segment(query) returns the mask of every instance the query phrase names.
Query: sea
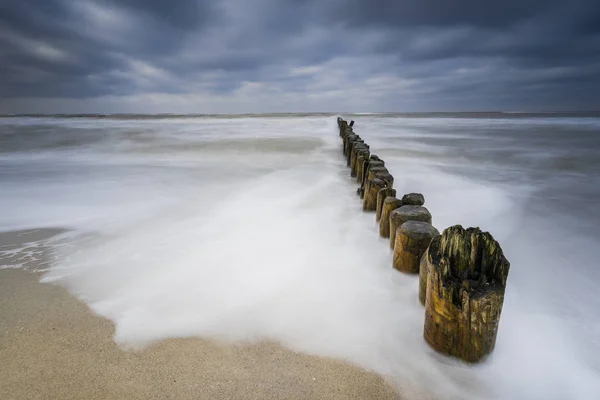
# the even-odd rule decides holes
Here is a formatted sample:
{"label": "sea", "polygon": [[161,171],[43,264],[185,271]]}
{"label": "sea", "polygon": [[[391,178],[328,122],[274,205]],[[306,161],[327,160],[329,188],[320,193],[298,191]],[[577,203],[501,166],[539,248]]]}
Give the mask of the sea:
{"label": "sea", "polygon": [[[168,338],[201,337],[232,343],[276,342],[294,351],[342,360],[381,374],[396,384],[404,398],[469,399],[600,400],[600,113],[543,114],[504,113],[350,114],[5,116],[0,119],[0,232],[13,239],[0,242],[0,267],[43,271],[42,282],[62,285],[97,313],[115,323],[114,341],[126,351],[135,351]],[[354,129],[386,163],[398,194],[421,192],[438,231],[457,224],[489,231],[497,239],[511,265],[495,351],[481,364],[469,365],[436,353],[423,341],[424,309],[418,301],[418,277],[394,271],[387,239],[380,239],[374,214],[364,212],[342,153],[336,116],[355,121]]]}

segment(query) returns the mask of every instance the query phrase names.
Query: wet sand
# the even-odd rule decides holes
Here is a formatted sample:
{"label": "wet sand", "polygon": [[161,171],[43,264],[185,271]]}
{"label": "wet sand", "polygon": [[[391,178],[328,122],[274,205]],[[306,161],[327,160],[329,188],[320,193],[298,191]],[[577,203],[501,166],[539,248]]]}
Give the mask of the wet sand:
{"label": "wet sand", "polygon": [[92,313],[87,306],[56,285],[39,283],[39,273],[10,269],[0,270],[0,396],[4,400],[15,399],[258,399],[399,399],[398,393],[379,376],[339,361],[299,354],[272,343],[238,346],[195,338],[166,340],[142,351],[123,351],[116,346],[112,339],[114,327],[111,322]]}

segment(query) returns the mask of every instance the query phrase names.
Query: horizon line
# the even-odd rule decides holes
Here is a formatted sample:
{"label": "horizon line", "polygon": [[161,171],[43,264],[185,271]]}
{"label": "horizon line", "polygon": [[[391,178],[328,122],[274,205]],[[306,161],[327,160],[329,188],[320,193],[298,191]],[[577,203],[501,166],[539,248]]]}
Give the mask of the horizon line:
{"label": "horizon line", "polygon": [[233,113],[169,113],[165,112],[161,113],[99,113],[89,112],[81,113],[0,113],[0,117],[79,117],[83,118],[88,117],[138,116],[189,117],[216,116],[238,116],[291,115],[364,115],[415,115],[438,114],[483,114],[516,115],[525,114],[529,115],[556,114],[595,114],[600,113],[600,110],[581,110],[575,111],[571,110],[553,111],[510,111],[489,110],[485,111],[420,111],[366,112],[334,112],[330,111],[322,112],[277,112]]}

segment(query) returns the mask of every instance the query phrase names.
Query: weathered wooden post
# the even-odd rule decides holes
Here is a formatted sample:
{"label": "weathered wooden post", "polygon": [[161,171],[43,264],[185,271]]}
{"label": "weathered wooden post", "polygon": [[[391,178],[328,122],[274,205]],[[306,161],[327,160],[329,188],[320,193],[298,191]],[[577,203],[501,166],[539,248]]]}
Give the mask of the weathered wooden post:
{"label": "weathered wooden post", "polygon": [[[389,182],[385,182],[389,185],[382,189],[380,189],[377,195],[376,219],[376,222],[379,223],[381,219],[383,208],[383,203],[387,197],[391,197],[395,198],[396,194],[396,190],[390,187]],[[382,179],[381,177],[378,178]]]}
{"label": "weathered wooden post", "polygon": [[347,122],[340,117],[339,116],[337,120],[339,131],[339,136],[342,137],[345,131],[348,126]]}
{"label": "weathered wooden post", "polygon": [[424,197],[422,194],[418,193],[407,193],[409,194],[405,194],[402,198],[403,205],[411,205],[420,206],[424,205],[425,201]]}
{"label": "weathered wooden post", "polygon": [[364,152],[358,156],[357,161],[356,171],[357,173],[356,178],[356,182],[362,185],[363,175],[366,167],[365,163],[368,163],[369,158],[369,154],[368,152]]}
{"label": "weathered wooden post", "polygon": [[380,236],[384,238],[389,238],[390,234],[390,221],[389,217],[392,211],[402,206],[402,200],[398,199],[394,197],[387,197],[383,203],[382,212],[380,222]]}
{"label": "weathered wooden post", "polygon": [[403,205],[401,207],[394,210],[390,213],[389,221],[390,229],[390,248],[394,249],[396,238],[396,232],[401,225],[408,221],[422,221],[431,224],[432,220],[431,215],[427,208],[421,206]]}
{"label": "weathered wooden post", "polygon": [[363,174],[363,178],[362,185],[363,183],[363,186],[367,179],[368,175],[369,172],[371,168],[380,167],[385,167],[385,163],[376,155],[372,154],[369,158],[367,165],[366,163],[366,168]]}
{"label": "weathered wooden post", "polygon": [[352,133],[345,135],[344,142],[343,153],[346,158],[347,158],[350,147],[350,143],[355,140],[361,140],[359,136],[353,133]]}
{"label": "weathered wooden post", "polygon": [[408,221],[403,224],[397,229],[396,238],[394,249],[393,262],[393,267],[399,271],[406,273],[414,274],[419,273],[419,267],[420,261],[424,253],[427,249],[431,241],[434,237],[439,236],[439,231],[430,224],[426,222],[416,221]]}
{"label": "weathered wooden post", "polygon": [[385,163],[376,155],[371,155],[369,159],[369,163],[368,163],[366,171],[363,178],[363,183],[367,180],[369,172],[372,168],[383,167],[385,167]]}
{"label": "weathered wooden post", "polygon": [[358,141],[362,141],[361,137],[355,133],[353,131],[353,133],[347,136],[346,139],[346,145],[344,155],[347,159],[349,156],[353,142]]}
{"label": "weathered wooden post", "polygon": [[351,161],[352,153],[355,147],[359,145],[364,145],[364,141],[358,135],[357,138],[356,138],[349,143],[349,146],[347,156],[347,166],[350,167],[351,165]]}
{"label": "weathered wooden post", "polygon": [[495,344],[504,297],[506,283],[510,265],[497,241],[487,232],[483,232],[478,228],[465,229],[458,225],[445,229],[442,235],[433,239],[427,253],[427,279],[424,336],[426,341],[436,350],[444,354],[457,357],[468,362],[478,362],[493,351]]}
{"label": "weathered wooden post", "polygon": [[427,278],[427,258],[428,248],[423,254],[420,261],[419,268],[419,293],[418,293],[420,304],[425,305],[426,298]]}
{"label": "weathered wooden post", "polygon": [[[370,190],[370,181],[378,177],[378,175],[382,175],[389,174],[389,171],[383,166],[379,166],[373,167],[371,163],[368,167],[367,174],[365,177],[363,186],[363,190],[365,194]],[[373,163],[381,163],[377,161],[376,161]]]}
{"label": "weathered wooden post", "polygon": [[343,138],[343,153],[345,158],[350,147],[350,142],[352,141],[360,138],[357,134],[352,131],[352,128],[347,128],[345,136]]}
{"label": "weathered wooden post", "polygon": [[377,195],[380,189],[384,188],[388,184],[384,180],[377,178],[372,178],[368,183],[368,191],[365,192],[364,196],[363,207],[363,211],[376,211],[377,199]]}
{"label": "weathered wooden post", "polygon": [[[369,164],[366,177],[365,178],[365,191],[369,190],[368,189],[368,182],[373,179],[380,175],[384,175],[389,174],[388,169],[382,165],[382,162],[378,161],[374,161]],[[392,182],[393,184],[393,177]]]}
{"label": "weathered wooden post", "polygon": [[370,152],[368,145],[366,149],[363,148],[358,150],[357,152],[355,164],[355,175],[357,183],[361,182],[363,170],[364,168],[364,162],[369,160]]}
{"label": "weathered wooden post", "polygon": [[344,139],[345,137],[350,135],[354,133],[352,127],[349,127],[345,121],[344,122],[344,126],[340,129],[342,129],[342,138]]}
{"label": "weathered wooden post", "polygon": [[350,165],[351,171],[351,177],[356,177],[357,175],[357,159],[359,155],[364,153],[368,153],[369,149],[369,146],[365,143],[357,143],[353,148],[351,154],[351,161]]}
{"label": "weathered wooden post", "polygon": [[367,186],[369,172],[371,168],[381,167],[385,166],[384,162],[376,155],[370,155],[368,160],[366,160],[363,164],[362,180],[360,182],[360,187],[357,191],[362,200],[364,198],[364,194],[366,189],[366,184]]}

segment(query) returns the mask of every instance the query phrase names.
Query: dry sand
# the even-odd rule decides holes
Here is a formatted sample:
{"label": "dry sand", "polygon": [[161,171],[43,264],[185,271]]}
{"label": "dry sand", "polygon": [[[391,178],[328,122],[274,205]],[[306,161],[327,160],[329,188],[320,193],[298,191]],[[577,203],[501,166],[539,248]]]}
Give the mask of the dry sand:
{"label": "dry sand", "polygon": [[295,353],[275,344],[236,346],[196,338],[168,340],[139,352],[123,351],[116,346],[112,339],[114,327],[111,322],[93,314],[87,306],[56,285],[38,283],[39,274],[13,269],[3,269],[0,273],[0,399],[271,399],[399,399],[397,392],[379,376],[339,361]]}

